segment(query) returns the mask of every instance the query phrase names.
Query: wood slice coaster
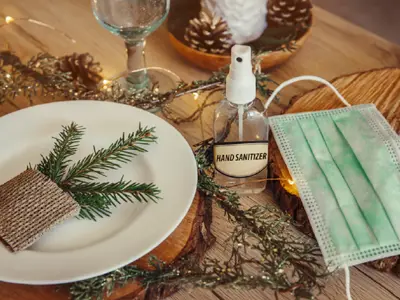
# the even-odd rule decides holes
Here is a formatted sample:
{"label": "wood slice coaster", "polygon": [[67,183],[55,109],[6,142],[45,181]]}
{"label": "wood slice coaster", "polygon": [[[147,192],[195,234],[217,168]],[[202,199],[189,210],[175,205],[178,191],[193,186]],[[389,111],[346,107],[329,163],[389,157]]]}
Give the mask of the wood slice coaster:
{"label": "wood slice coaster", "polygon": [[[154,255],[159,259],[169,264],[174,262],[187,255],[194,255],[201,260],[205,252],[214,240],[209,231],[204,234],[203,227],[209,228],[211,221],[211,207],[207,206],[204,198],[197,193],[189,211],[181,223],[177,228],[168,238],[152,251],[132,264],[140,267],[144,269],[150,269],[148,265],[148,259],[150,255]],[[0,282],[0,300],[65,300],[69,299],[69,285],[56,285],[39,286],[15,284]],[[162,299],[176,292],[176,288],[166,289],[149,288],[145,290],[140,284],[134,282],[122,288],[118,288],[108,299],[112,300],[133,299]]]}
{"label": "wood slice coaster", "polygon": [[[374,103],[378,109],[388,121],[398,134],[400,131],[400,68],[386,68],[382,69],[347,75],[334,79],[332,83],[350,104]],[[312,234],[312,229],[301,201],[295,184],[290,185],[287,180],[292,178],[282,157],[275,141],[272,136],[269,146],[270,159],[269,170],[270,177],[275,178],[281,178],[285,180],[269,181],[268,185],[275,195],[275,200],[284,212],[288,212],[300,225],[302,231],[308,234]],[[291,106],[287,109],[285,113],[295,113],[324,110],[339,108],[344,106],[331,89],[325,86],[321,86],[302,95],[294,97],[291,101]],[[378,269],[384,271],[392,271],[400,275],[400,267],[399,256],[389,258],[373,262],[368,264]]]}

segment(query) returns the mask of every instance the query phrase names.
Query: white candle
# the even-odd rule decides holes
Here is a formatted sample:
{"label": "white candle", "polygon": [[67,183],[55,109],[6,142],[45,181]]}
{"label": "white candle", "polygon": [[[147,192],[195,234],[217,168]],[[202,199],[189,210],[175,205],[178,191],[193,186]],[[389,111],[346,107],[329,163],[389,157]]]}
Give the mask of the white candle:
{"label": "white candle", "polygon": [[267,26],[266,18],[267,14],[267,0],[202,0],[202,9],[206,11],[210,16],[215,15],[220,17],[226,21],[231,32],[233,41],[237,44],[243,44],[257,39],[264,31]]}

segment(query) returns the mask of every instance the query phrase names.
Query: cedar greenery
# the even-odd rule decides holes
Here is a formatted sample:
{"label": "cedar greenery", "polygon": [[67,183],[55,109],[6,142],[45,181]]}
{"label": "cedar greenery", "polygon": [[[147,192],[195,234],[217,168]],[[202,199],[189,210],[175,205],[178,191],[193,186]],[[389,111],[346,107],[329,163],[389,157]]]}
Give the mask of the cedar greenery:
{"label": "cedar greenery", "polygon": [[84,133],[84,128],[72,122],[69,126],[63,126],[63,130],[55,140],[54,146],[51,152],[47,156],[43,156],[36,169],[58,184],[60,188],[67,192],[80,204],[81,208],[79,218],[89,219],[95,221],[97,217],[106,217],[111,215],[110,208],[124,202],[134,202],[135,200],[141,202],[156,201],[160,199],[159,197],[160,191],[153,183],[139,183],[123,180],[114,183],[106,182],[99,183],[89,181],[98,179],[99,176],[106,176],[105,171],[119,169],[121,163],[129,163],[133,157],[139,153],[146,152],[145,146],[155,142],[157,138],[154,134],[154,128],[143,127],[139,126],[138,130],[127,135],[124,134],[107,148],[98,150],[94,148],[93,153],[78,161],[68,168],[71,158],[77,151],[81,139]]}
{"label": "cedar greenery", "polygon": [[205,197],[206,201],[215,201],[235,226],[226,242],[227,250],[230,254],[227,260],[221,261],[207,256],[202,263],[193,252],[169,265],[151,256],[149,262],[150,270],[145,270],[135,266],[129,265],[103,275],[73,283],[70,288],[70,295],[73,300],[101,300],[112,294],[116,288],[121,287],[134,281],[138,281],[143,287],[153,289],[170,289],[186,287],[195,287],[211,289],[218,287],[227,287],[239,289],[252,289],[257,288],[274,290],[276,300],[280,294],[289,293],[296,299],[313,299],[323,291],[325,280],[329,275],[322,261],[320,251],[316,241],[297,232],[292,225],[291,217],[272,205],[259,205],[246,209],[241,208],[237,194],[215,183],[213,179],[214,170],[212,162],[212,138],[198,144],[195,153],[199,172],[198,189]]}
{"label": "cedar greenery", "polygon": [[146,152],[143,146],[146,146],[158,139],[154,135],[154,128],[142,128],[139,124],[139,128],[137,131],[125,136],[125,134],[106,149],[102,149],[98,150],[94,149],[93,153],[75,163],[68,171],[61,184],[63,187],[67,187],[75,183],[80,182],[83,180],[94,180],[98,178],[98,176],[105,176],[104,171],[111,170],[119,168],[119,163],[128,163],[137,153]]}
{"label": "cedar greenery", "polygon": [[[204,260],[190,252],[185,258],[167,266],[155,258],[148,260],[152,270],[144,270],[135,266],[126,266],[101,276],[74,283],[70,289],[72,299],[84,300],[103,299],[105,294],[112,294],[114,289],[136,280],[150,290],[160,288],[196,287],[211,288],[222,286],[244,289],[265,288],[274,290],[277,298],[280,293],[290,293],[297,299],[311,299],[322,290],[327,273],[321,262],[318,246],[314,241],[291,234],[290,218],[272,206],[256,206],[245,210],[240,206],[238,194],[216,184],[213,179],[212,152],[212,139],[199,144],[195,152],[199,169],[198,190],[205,196],[205,206],[210,207],[214,200],[235,226],[226,244],[231,254],[228,260],[220,261],[209,257]],[[126,104],[145,109],[160,107],[165,116],[176,123],[191,122],[200,117],[204,108],[216,103],[205,103],[188,118],[176,118],[168,110],[168,103],[183,95],[195,92],[205,92],[212,93],[222,88],[227,74],[227,67],[215,73],[208,79],[179,84],[176,89],[161,94],[157,89],[142,91],[125,91],[114,82],[105,89],[96,85],[91,88],[74,80],[71,75],[57,67],[61,59],[47,54],[40,54],[24,64],[12,52],[0,52],[0,103],[5,101],[19,110],[13,101],[16,96],[25,96],[33,104],[32,98],[38,95],[71,99],[84,99],[107,100]],[[143,196],[145,201],[158,199],[159,190],[153,185],[143,186],[121,180],[116,183],[101,184],[88,182],[88,178],[101,176],[109,168],[117,168],[121,162],[111,155],[111,165],[95,157],[100,156],[107,160],[106,152],[94,151],[91,158],[74,164],[76,169],[72,172],[67,166],[75,144],[72,137],[79,139],[78,129],[59,137],[59,146],[47,157],[43,157],[38,167],[48,176],[57,179],[64,190],[69,191],[82,206],[83,218],[95,219],[109,215],[111,206],[121,202],[139,200],[133,195]],[[253,64],[256,74],[258,92],[264,97],[270,94],[269,84],[273,82],[268,75],[261,72],[260,63],[263,53],[256,53]],[[203,223],[209,235],[211,220]],[[247,268],[250,264],[257,273],[249,273]],[[137,145],[142,148],[140,143],[144,139],[139,139]]]}
{"label": "cedar greenery", "polygon": [[76,201],[80,204],[81,208],[80,217],[94,220],[96,215],[100,217],[105,216],[110,216],[111,212],[109,208],[123,202],[134,202],[134,200],[141,202],[147,202],[150,200],[156,202],[159,198],[160,190],[152,183],[149,184],[137,183],[121,179],[119,182],[111,183],[86,183],[82,182],[68,187],[68,190]]}
{"label": "cedar greenery", "polygon": [[85,129],[72,122],[69,126],[63,126],[63,129],[59,136],[54,138],[55,141],[53,151],[49,153],[48,157],[43,157],[40,163],[38,164],[37,169],[44,174],[46,174],[50,179],[59,184],[61,180],[64,176],[69,162],[72,162],[69,158],[75,154],[77,150],[82,136]]}
{"label": "cedar greenery", "polygon": [[[33,100],[36,96],[70,99],[85,99],[116,102],[126,104],[147,110],[160,108],[164,117],[176,123],[192,122],[200,118],[205,108],[217,104],[217,101],[206,101],[193,112],[190,116],[182,118],[170,109],[168,104],[183,96],[194,92],[208,94],[223,90],[229,66],[220,69],[205,80],[195,80],[191,82],[180,82],[177,87],[161,93],[156,85],[152,89],[134,90],[136,89],[126,90],[115,81],[109,83],[103,86],[95,83],[102,78],[100,74],[101,69],[98,63],[94,61],[93,57],[88,53],[79,55],[75,54],[57,58],[47,53],[41,53],[33,57],[24,64],[18,56],[8,51],[0,51],[0,104],[5,101],[16,109],[20,108],[12,101],[19,96],[26,97],[33,106]],[[256,72],[257,90],[264,97],[272,92],[269,86],[274,83],[269,76],[261,71],[260,65],[263,57],[269,51],[259,51],[253,54],[253,65]],[[76,78],[76,74],[64,71],[59,67],[67,61],[79,65],[84,61],[91,62],[87,69],[88,74],[84,73]],[[95,77],[96,81],[89,85],[82,84],[89,75]]]}

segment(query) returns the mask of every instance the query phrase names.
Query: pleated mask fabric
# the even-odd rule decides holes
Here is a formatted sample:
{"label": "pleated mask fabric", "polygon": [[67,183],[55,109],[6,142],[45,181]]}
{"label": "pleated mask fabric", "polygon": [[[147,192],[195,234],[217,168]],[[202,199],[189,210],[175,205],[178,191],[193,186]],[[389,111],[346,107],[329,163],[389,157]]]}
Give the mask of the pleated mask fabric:
{"label": "pleated mask fabric", "polygon": [[[400,254],[400,180],[400,138],[373,104],[350,106],[336,90],[323,79],[318,78],[318,81],[328,84],[348,107],[332,110],[282,115],[269,118],[269,123],[281,153],[296,185],[326,263],[330,269],[351,266],[386,257]],[[292,80],[276,90],[279,90],[294,81],[315,78],[306,76]],[[265,106],[268,106],[273,94]]]}

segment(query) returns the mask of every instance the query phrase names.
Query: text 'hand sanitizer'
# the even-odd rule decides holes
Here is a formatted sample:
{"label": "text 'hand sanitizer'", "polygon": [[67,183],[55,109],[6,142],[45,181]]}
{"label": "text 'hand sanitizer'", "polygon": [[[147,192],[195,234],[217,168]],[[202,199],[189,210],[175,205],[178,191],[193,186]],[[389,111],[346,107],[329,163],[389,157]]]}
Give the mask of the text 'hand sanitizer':
{"label": "text 'hand sanitizer'", "polygon": [[232,49],[230,70],[226,80],[226,99],[222,100],[215,110],[214,121],[214,162],[217,173],[215,180],[221,185],[232,188],[241,194],[257,193],[263,191],[266,186],[268,155],[268,126],[267,119],[264,114],[264,108],[260,100],[256,98],[256,80],[252,70],[251,55],[251,50],[250,46],[234,45]]}

